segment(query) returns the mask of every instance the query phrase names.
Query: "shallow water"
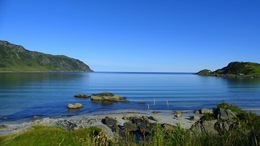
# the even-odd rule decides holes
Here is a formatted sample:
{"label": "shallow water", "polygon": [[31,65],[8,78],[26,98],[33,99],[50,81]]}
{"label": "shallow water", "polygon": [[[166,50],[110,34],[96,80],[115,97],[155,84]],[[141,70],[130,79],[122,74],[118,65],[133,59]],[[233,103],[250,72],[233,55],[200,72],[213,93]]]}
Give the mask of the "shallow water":
{"label": "shallow water", "polygon": [[[33,116],[48,117],[68,116],[82,114],[112,110],[125,109],[140,109],[144,110],[148,109],[148,103],[150,110],[194,110],[203,107],[211,108],[224,101],[234,104],[247,109],[260,109],[260,79],[230,79],[214,77],[206,77],[188,73],[110,73],[104,73],[97,72],[93,73],[6,73],[0,74],[0,121],[9,121],[29,118],[33,118]],[[82,93],[90,95],[94,93],[99,93],[106,91],[124,96],[132,102],[128,103],[115,103],[111,105],[104,105],[96,103],[91,103],[90,99],[78,99],[73,97],[75,94]],[[78,102],[84,105],[83,109],[76,111],[67,111],[67,104]],[[145,102],[145,104],[138,104],[138,102]]]}

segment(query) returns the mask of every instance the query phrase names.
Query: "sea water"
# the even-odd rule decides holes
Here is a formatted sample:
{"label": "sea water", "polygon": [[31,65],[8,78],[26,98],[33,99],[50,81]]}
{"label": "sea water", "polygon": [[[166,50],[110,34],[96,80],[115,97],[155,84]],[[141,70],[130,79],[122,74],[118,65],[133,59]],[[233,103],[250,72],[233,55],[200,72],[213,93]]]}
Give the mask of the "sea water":
{"label": "sea water", "polygon": [[[35,116],[44,117],[54,117],[78,115],[90,113],[120,110],[180,110],[195,110],[201,108],[212,108],[221,102],[227,102],[241,107],[247,109],[260,109],[260,79],[231,79],[207,76],[200,76],[193,73],[163,73],[141,72],[94,72],[92,73],[0,73],[0,122],[7,121],[12,121],[24,119],[29,119]],[[93,103],[88,99],[79,99],[74,97],[75,94],[83,93],[89,95],[102,92],[109,92],[126,97],[131,103],[116,103],[108,105],[97,103]],[[70,103],[81,103],[84,107],[79,110],[68,110],[66,106]]]}

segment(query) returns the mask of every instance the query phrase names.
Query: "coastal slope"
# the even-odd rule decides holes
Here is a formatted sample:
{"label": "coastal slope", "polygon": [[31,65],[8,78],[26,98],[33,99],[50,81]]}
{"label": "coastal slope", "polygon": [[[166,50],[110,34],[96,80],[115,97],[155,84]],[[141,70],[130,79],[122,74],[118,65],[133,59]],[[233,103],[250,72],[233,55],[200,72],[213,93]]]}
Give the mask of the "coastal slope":
{"label": "coastal slope", "polygon": [[227,65],[228,66],[221,68],[223,69],[217,69],[216,71],[212,71],[207,69],[202,70],[197,73],[198,75],[209,76],[215,76],[232,77],[260,77],[260,65],[259,63],[247,62],[232,62]]}
{"label": "coastal slope", "polygon": [[41,53],[40,52],[30,51],[24,48],[23,46],[12,44],[6,41],[0,41],[0,72],[92,72],[92,71],[89,66],[82,62],[82,61],[75,59],[62,55],[53,55]]}

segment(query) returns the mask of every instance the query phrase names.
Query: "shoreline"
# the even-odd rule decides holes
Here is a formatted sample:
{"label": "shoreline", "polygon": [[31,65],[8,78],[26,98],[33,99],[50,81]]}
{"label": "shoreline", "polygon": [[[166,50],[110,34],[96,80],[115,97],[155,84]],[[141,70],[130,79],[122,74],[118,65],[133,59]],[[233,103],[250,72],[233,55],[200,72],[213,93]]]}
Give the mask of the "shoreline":
{"label": "shoreline", "polygon": [[[0,136],[2,136],[20,133],[33,126],[39,125],[52,126],[56,126],[64,128],[68,130],[64,123],[70,125],[75,123],[77,128],[87,128],[93,126],[103,129],[107,135],[113,136],[113,132],[105,125],[100,121],[107,117],[115,119],[119,122],[119,125],[123,125],[128,120],[123,120],[129,117],[153,117],[159,123],[164,124],[168,124],[173,126],[180,125],[182,128],[189,129],[196,121],[189,120],[191,116],[195,116],[196,114],[191,110],[182,110],[178,111],[168,110],[156,110],[156,114],[154,110],[118,110],[114,111],[108,111],[101,113],[98,112],[90,114],[75,115],[70,117],[63,117],[53,118],[49,117],[22,121],[24,120],[13,121],[0,123]],[[183,113],[181,117],[176,118],[173,112],[179,112]],[[59,125],[58,123],[63,123],[63,124]],[[201,115],[197,115],[199,117]]]}
{"label": "shoreline", "polygon": [[[214,110],[212,109],[207,109],[204,108],[196,110],[136,110],[130,109],[102,111],[71,116],[57,117],[47,117],[28,120],[8,121],[0,123],[0,136],[4,136],[21,133],[33,127],[38,125],[59,127],[69,131],[72,130],[76,130],[80,128],[84,128],[95,127],[102,129],[105,134],[111,139],[113,139],[115,135],[115,132],[111,130],[113,129],[103,121],[107,119],[109,120],[116,121],[117,126],[122,127],[132,119],[147,120],[151,123],[155,124],[166,125],[166,127],[179,126],[185,129],[189,129],[195,125],[205,113],[199,113],[197,112],[203,109],[207,110]],[[242,109],[246,112],[253,112],[260,116],[260,108],[254,109]]]}

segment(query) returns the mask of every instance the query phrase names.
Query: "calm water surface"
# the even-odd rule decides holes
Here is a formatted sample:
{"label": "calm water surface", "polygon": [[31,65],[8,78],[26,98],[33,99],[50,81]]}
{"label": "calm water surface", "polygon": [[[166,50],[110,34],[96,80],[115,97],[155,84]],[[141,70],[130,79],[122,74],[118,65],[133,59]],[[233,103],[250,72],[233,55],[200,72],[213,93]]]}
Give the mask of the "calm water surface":
{"label": "calm water surface", "polygon": [[[30,119],[34,116],[49,117],[66,116],[106,111],[110,110],[129,109],[148,109],[147,103],[151,110],[194,110],[203,107],[213,108],[219,103],[223,101],[238,105],[243,108],[256,109],[260,109],[260,79],[229,79],[214,77],[206,77],[185,73],[97,73],[22,73],[18,74],[12,73],[0,74],[0,122],[17,120],[22,119]],[[87,94],[100,93],[106,91],[124,96],[132,102],[128,103],[115,103],[111,105],[105,105],[93,103],[88,99],[79,99],[72,97],[76,94],[81,93]],[[68,111],[66,106],[70,103],[75,103],[77,102],[82,103],[85,107],[78,111]],[[145,104],[138,104],[138,102],[145,102]]]}

